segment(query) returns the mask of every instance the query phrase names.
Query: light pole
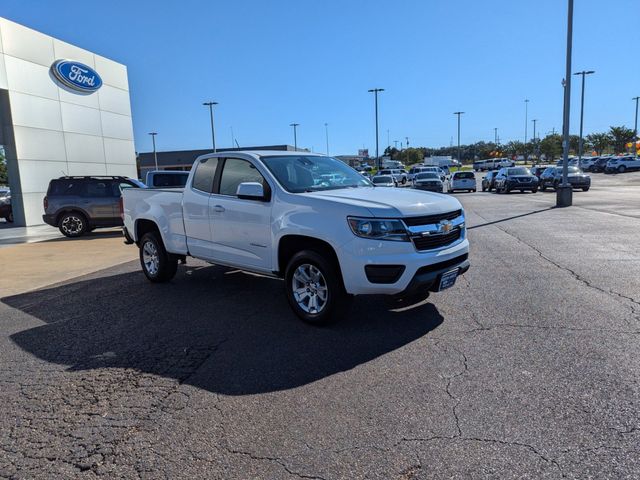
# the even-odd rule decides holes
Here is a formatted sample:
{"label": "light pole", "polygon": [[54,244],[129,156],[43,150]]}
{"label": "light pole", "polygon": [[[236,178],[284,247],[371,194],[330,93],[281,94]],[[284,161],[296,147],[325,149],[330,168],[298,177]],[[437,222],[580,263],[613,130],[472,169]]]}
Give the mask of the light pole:
{"label": "light pole", "polygon": [[326,123],[324,124],[325,128],[326,144],[326,155],[329,156],[329,144],[328,127],[328,123]]}
{"label": "light pole", "polygon": [[155,165],[155,169],[158,170],[158,165],[156,147],[155,138],[157,134],[157,132],[150,132],[147,134],[151,135],[152,138],[153,150]]}
{"label": "light pole", "polygon": [[497,147],[498,143],[498,132],[497,134],[498,128],[496,127],[494,127],[494,143]]}
{"label": "light pole", "polygon": [[528,106],[529,100],[527,99],[524,100],[525,104],[525,124],[524,141],[525,147],[527,142],[527,138],[528,116]]}
{"label": "light pole", "polygon": [[409,138],[407,137],[405,137],[406,142],[405,146],[406,144],[406,148],[409,148]]}
{"label": "light pole", "polygon": [[218,102],[210,101],[209,102],[205,102],[204,101],[203,106],[208,106],[210,111],[210,118],[211,128],[212,142],[213,152],[216,153],[215,134],[214,125],[213,106],[218,104]]}
{"label": "light pole", "polygon": [[562,183],[557,190],[556,207],[566,207],[572,205],[572,188],[568,181],[568,165],[569,143],[570,104],[571,79],[572,45],[573,4],[573,0],[568,0],[567,35],[566,64],[566,69],[564,89],[563,124],[563,168]]}
{"label": "light pole", "polygon": [[382,88],[368,89],[368,93],[374,93],[375,101],[375,124],[376,146],[376,160],[378,168],[382,165],[379,156],[379,147],[378,124],[378,93],[385,90]]}
{"label": "light pole", "polygon": [[397,151],[397,148],[398,140],[394,140],[394,147]]}
{"label": "light pole", "polygon": [[532,140],[534,144],[534,153],[536,157],[536,163],[539,159],[538,150],[538,147],[536,135],[536,127],[538,119],[532,119],[533,127],[533,138]]}
{"label": "light pole", "polygon": [[640,96],[636,96],[631,100],[635,100],[636,104],[635,111],[634,135],[634,146],[633,144],[634,152],[634,157],[638,158],[637,157],[637,153],[638,147],[637,149],[638,131],[638,108],[640,97]]}
{"label": "light pole", "polygon": [[580,166],[582,158],[583,148],[583,121],[584,105],[585,83],[585,79],[586,75],[595,73],[595,71],[583,71],[574,73],[574,75],[582,75],[581,100],[580,123],[580,135],[578,149],[578,166]]}
{"label": "light pole", "polygon": [[389,149],[390,147],[390,132],[388,128],[387,130],[387,145]]}
{"label": "light pole", "polygon": [[466,112],[458,111],[458,112],[454,112],[454,115],[457,115],[457,151],[458,161],[461,166],[460,147],[460,116]]}
{"label": "light pole", "polygon": [[296,152],[297,150],[297,126],[301,125],[298,123],[293,123],[289,125],[289,126],[293,127],[294,139],[294,148]]}

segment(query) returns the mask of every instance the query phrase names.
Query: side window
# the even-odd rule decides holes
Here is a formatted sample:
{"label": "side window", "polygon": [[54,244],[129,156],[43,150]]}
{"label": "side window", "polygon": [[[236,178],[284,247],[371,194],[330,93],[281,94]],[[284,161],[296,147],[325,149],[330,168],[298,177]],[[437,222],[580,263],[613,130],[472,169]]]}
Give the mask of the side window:
{"label": "side window", "polygon": [[249,162],[245,160],[233,158],[228,158],[225,162],[222,173],[220,183],[219,194],[226,195],[235,196],[239,184],[245,182],[257,182],[266,187],[266,182],[258,170]]}
{"label": "side window", "polygon": [[219,159],[215,158],[207,158],[200,161],[197,166],[192,183],[193,188],[203,192],[211,193],[213,190],[213,184]]}
{"label": "side window", "polygon": [[113,196],[112,191],[111,182],[105,181],[88,181],[86,187],[86,191],[85,195],[88,197],[95,197],[100,198],[109,197]]}

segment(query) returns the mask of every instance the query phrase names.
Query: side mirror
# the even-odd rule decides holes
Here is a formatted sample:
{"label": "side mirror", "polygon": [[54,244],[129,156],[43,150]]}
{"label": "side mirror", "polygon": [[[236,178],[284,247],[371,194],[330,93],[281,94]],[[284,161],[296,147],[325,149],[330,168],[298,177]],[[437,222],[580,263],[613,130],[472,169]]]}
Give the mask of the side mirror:
{"label": "side mirror", "polygon": [[237,189],[236,194],[239,199],[266,201],[267,199],[265,196],[264,188],[262,184],[257,182],[243,182],[238,185]]}

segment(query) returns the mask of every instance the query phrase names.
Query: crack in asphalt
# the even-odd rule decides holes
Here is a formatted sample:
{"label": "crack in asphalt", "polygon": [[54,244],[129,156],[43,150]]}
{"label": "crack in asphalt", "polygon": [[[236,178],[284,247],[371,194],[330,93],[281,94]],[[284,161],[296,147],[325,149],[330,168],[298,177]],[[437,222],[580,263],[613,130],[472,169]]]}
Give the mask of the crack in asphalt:
{"label": "crack in asphalt", "polygon": [[[534,251],[543,259],[557,268],[567,272],[576,280],[588,287],[610,296],[615,296],[632,303],[632,305],[625,304],[625,302],[618,302],[631,310],[632,315],[634,319],[640,322],[640,302],[632,297],[623,294],[610,289],[608,290],[597,285],[570,268],[560,264],[547,256],[539,249],[533,245],[525,241],[517,235],[510,231],[495,225],[491,225],[495,228],[510,236]],[[474,213],[484,220],[488,221],[486,218],[474,211]]]}

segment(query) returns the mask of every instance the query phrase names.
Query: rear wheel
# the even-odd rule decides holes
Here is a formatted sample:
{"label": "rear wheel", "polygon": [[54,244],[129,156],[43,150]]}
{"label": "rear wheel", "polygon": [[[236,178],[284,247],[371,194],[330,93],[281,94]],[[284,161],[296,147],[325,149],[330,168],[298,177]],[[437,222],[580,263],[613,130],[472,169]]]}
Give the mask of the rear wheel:
{"label": "rear wheel", "polygon": [[6,219],[7,222],[12,223],[14,222],[14,217],[12,211],[10,211]]}
{"label": "rear wheel", "polygon": [[581,189],[585,192],[589,190],[589,187],[584,187]]}
{"label": "rear wheel", "polygon": [[88,223],[84,215],[78,212],[70,212],[63,214],[59,221],[59,229],[62,234],[71,238],[83,236],[88,231],[89,227]]}
{"label": "rear wheel", "polygon": [[530,191],[533,193],[537,193],[538,189],[539,188],[534,188]]}
{"label": "rear wheel", "polygon": [[626,166],[622,165],[620,165],[617,170],[619,174],[620,173],[624,173],[626,169]]}
{"label": "rear wheel", "polygon": [[344,316],[350,307],[351,297],[345,291],[338,265],[327,255],[314,250],[303,250],[292,257],[287,266],[285,273],[285,286],[287,299],[294,313],[305,322],[316,325],[325,325],[333,322]]}
{"label": "rear wheel", "polygon": [[165,248],[158,234],[154,232],[149,232],[144,235],[140,242],[139,256],[142,269],[148,279],[155,283],[167,282],[175,276],[178,262],[177,257],[168,253]]}

